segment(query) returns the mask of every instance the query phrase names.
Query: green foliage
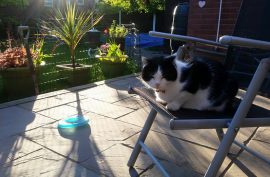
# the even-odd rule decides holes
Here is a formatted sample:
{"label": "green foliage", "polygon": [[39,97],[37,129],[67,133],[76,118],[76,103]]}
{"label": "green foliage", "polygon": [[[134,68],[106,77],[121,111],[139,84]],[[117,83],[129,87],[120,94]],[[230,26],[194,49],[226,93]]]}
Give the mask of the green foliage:
{"label": "green foliage", "polygon": [[123,54],[125,53],[120,50],[120,45],[117,44],[113,41],[111,41],[111,42],[101,46],[100,51],[99,49],[100,55],[97,56],[97,58],[101,61],[109,61],[115,63],[122,63],[126,62],[127,58],[127,55]]}
{"label": "green foliage", "polygon": [[115,13],[119,11],[119,10],[130,13],[133,12],[138,12],[143,13],[141,12],[148,13],[153,12],[160,11],[164,10],[165,6],[165,0],[100,0],[97,6],[99,10],[105,13]]}
{"label": "green foliage", "polygon": [[135,73],[140,71],[140,68],[134,59],[130,58],[128,60],[127,58],[127,63],[126,67],[127,65],[126,71],[127,73],[125,74]]}
{"label": "green foliage", "polygon": [[109,29],[109,37],[112,38],[124,38],[128,33],[128,29],[122,25],[117,25],[115,20],[114,19]]}
{"label": "green foliage", "polygon": [[17,6],[22,7],[29,4],[29,0],[0,0],[0,6]]}
{"label": "green foliage", "polygon": [[139,7],[138,11],[146,12],[147,13],[152,12],[161,11],[165,9],[165,0],[139,0],[135,1],[137,2]]}
{"label": "green foliage", "polygon": [[111,14],[118,13],[119,10],[120,12],[120,10],[128,12],[130,8],[130,1],[128,0],[100,0],[96,7],[97,7],[98,10],[102,12],[107,14]]}
{"label": "green foliage", "polygon": [[[66,78],[63,78],[59,76],[61,72],[60,70],[56,68],[56,65],[62,63],[66,63],[69,56],[69,48],[65,45],[61,45],[56,49],[55,54],[49,57],[44,58],[46,65],[39,68],[37,76],[39,83],[39,89],[40,93],[45,93],[62,89],[66,89],[70,87],[66,82]],[[86,52],[89,48],[89,44],[80,42],[76,49],[76,58],[78,63],[83,64],[92,65],[92,68],[90,69],[91,75],[89,83],[100,81],[105,79],[109,79],[109,77],[104,76],[103,72],[101,68],[101,63],[97,60],[93,59],[89,59],[87,52]],[[126,63],[126,67],[123,75],[134,73],[139,71],[138,67],[133,59],[129,58]],[[14,98],[7,97],[9,96],[3,92],[1,87],[3,87],[3,82],[0,73],[0,102],[12,101],[10,100]],[[43,54],[51,54],[52,49],[54,46],[54,42],[45,40],[43,50]]]}
{"label": "green foliage", "polygon": [[92,28],[101,20],[103,16],[95,16],[93,11],[89,12],[89,13],[85,11],[80,11],[77,9],[76,4],[67,4],[67,5],[64,11],[59,10],[61,9],[56,9],[54,14],[53,17],[53,21],[43,21],[42,24],[42,29],[47,33],[45,34],[50,35],[56,37],[67,44],[69,47],[73,68],[75,68],[75,50],[78,44],[84,35]]}
{"label": "green foliage", "polygon": [[48,54],[44,54],[43,50],[44,48],[44,38],[39,38],[38,36],[35,42],[32,46],[31,51],[33,54],[34,61],[33,59],[33,61],[35,66],[45,65],[45,63],[44,59],[52,56]]}
{"label": "green foliage", "polygon": [[[12,45],[7,46],[9,47],[1,53],[0,54],[0,68],[9,68],[26,67],[28,64],[26,49],[23,47],[18,47],[19,45],[17,44],[16,43],[14,48]],[[33,58],[33,62],[36,67],[45,64],[44,59],[50,57],[50,55],[49,54],[45,54],[43,53],[44,39],[42,38],[37,38],[35,42],[30,49],[32,60]]]}

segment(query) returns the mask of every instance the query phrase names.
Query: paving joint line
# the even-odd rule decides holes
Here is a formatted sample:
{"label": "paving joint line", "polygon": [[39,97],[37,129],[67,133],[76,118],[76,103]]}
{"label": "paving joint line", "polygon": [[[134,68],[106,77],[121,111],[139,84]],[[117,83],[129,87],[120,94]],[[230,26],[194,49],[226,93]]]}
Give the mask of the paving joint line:
{"label": "paving joint line", "polygon": [[[168,136],[172,138],[176,138],[177,139],[191,144],[196,145],[212,150],[216,151],[217,149],[212,147],[201,144],[188,140],[186,140],[186,139],[171,135],[172,134],[166,134],[168,133],[161,132],[157,130],[150,129],[151,132],[153,132],[165,135],[166,136]],[[118,121],[132,125],[138,127],[143,128],[143,126],[138,125],[131,123],[121,120],[117,119],[117,121]]]}

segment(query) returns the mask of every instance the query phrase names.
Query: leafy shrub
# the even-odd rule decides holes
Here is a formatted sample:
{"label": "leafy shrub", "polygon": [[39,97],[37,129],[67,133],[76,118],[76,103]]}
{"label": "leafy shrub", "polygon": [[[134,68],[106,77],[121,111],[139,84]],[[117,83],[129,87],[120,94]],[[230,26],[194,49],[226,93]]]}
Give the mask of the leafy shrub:
{"label": "leafy shrub", "polygon": [[31,53],[32,51],[34,59],[33,61],[35,66],[43,65],[46,63],[43,60],[45,59],[43,58],[50,57],[50,55],[46,54],[43,53],[44,43],[44,39],[42,38],[37,38],[35,42],[32,46]]}
{"label": "leafy shrub", "polygon": [[19,47],[15,47],[13,48],[9,48],[2,53],[0,53],[0,67],[1,69],[8,68],[23,67],[27,66],[27,56],[25,48]]}
{"label": "leafy shrub", "polygon": [[[0,69],[11,68],[22,67],[26,67],[28,64],[26,49],[22,47],[10,47],[12,48],[8,48],[2,53],[0,53]],[[32,59],[33,59],[34,65],[37,66],[45,64],[45,62],[43,62],[44,57],[48,57],[48,55],[43,54],[43,50],[44,40],[42,39],[37,39],[30,50]]]}
{"label": "leafy shrub", "polygon": [[99,50],[100,55],[97,55],[96,58],[97,58],[101,61],[109,61],[113,63],[122,63],[126,62],[127,58],[127,55],[123,54],[125,53],[120,50],[120,45],[119,45],[114,42],[110,42],[112,43],[107,43],[101,46]]}
{"label": "leafy shrub", "polygon": [[125,26],[121,25],[117,25],[115,20],[114,19],[109,29],[109,37],[112,38],[123,38],[128,34],[128,30]]}

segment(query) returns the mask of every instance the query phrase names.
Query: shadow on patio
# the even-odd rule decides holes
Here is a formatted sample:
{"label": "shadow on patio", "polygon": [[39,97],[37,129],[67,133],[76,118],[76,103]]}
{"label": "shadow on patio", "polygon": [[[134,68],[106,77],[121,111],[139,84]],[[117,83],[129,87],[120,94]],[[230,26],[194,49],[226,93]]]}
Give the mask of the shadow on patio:
{"label": "shadow on patio", "polygon": [[[19,176],[23,174],[34,176],[44,175],[49,176],[162,176],[144,152],[140,155],[133,169],[129,169],[126,164],[150,109],[148,104],[142,99],[134,95],[129,95],[126,91],[129,85],[136,84],[141,84],[138,78],[134,76],[130,76],[110,81],[98,83],[91,87],[84,86],[80,88],[70,89],[60,94],[49,95],[33,101],[17,104],[0,110],[1,153],[0,176]],[[158,115],[146,141],[155,155],[162,163],[172,176],[202,176],[206,170],[215,152],[219,142],[214,130],[191,130],[169,131],[168,120]],[[230,157],[226,159],[219,174],[226,176],[251,176],[255,175],[262,176],[270,173],[266,164],[243,152],[238,147],[232,146]],[[238,140],[258,149],[267,155],[269,139],[265,136],[269,130],[265,128],[247,128],[241,129]],[[73,131],[60,131],[57,127],[58,120],[67,117],[77,115],[88,117],[90,121],[88,126],[81,127]],[[269,99],[259,97],[255,103],[269,105]]]}

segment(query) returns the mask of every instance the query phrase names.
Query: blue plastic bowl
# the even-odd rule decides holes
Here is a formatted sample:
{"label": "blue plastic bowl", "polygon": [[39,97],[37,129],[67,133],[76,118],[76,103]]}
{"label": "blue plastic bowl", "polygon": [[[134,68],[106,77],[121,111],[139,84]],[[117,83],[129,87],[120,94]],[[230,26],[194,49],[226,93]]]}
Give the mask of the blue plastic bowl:
{"label": "blue plastic bowl", "polygon": [[78,116],[74,117],[71,117],[63,119],[58,122],[58,128],[76,128],[82,126],[87,125],[89,121],[89,119],[84,117]]}

